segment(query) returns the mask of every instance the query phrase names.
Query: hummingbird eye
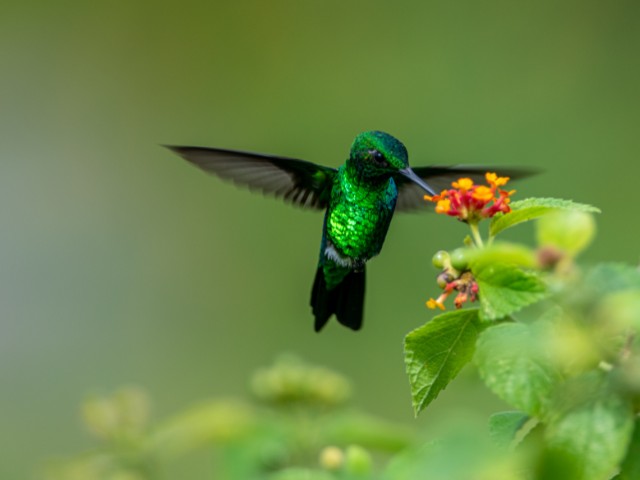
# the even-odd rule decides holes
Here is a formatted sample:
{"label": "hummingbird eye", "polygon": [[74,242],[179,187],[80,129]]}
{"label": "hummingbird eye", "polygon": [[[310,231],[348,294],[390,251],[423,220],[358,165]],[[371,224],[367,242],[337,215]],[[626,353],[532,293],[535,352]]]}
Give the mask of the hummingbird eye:
{"label": "hummingbird eye", "polygon": [[370,158],[378,165],[384,167],[388,167],[389,164],[383,154],[377,150],[372,150],[369,152],[371,156]]}

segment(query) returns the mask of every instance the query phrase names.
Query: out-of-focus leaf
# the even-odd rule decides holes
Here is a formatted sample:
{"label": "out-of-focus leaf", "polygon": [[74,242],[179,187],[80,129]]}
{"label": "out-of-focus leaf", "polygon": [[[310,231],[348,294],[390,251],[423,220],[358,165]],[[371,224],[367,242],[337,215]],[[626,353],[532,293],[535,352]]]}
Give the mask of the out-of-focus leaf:
{"label": "out-of-focus leaf", "polygon": [[351,388],[347,379],[338,373],[322,367],[307,364],[300,359],[292,355],[281,355],[272,366],[260,369],[254,374],[251,382],[252,392],[257,398],[264,402],[272,405],[289,407],[293,404],[304,406],[319,406],[326,407],[340,405],[347,401],[351,393]]}
{"label": "out-of-focus leaf", "polygon": [[147,425],[150,408],[150,401],[145,391],[139,388],[131,386],[121,388],[108,397],[93,397],[84,402],[82,409],[83,420],[88,429],[97,437],[105,439],[124,435],[131,436],[141,435]]}
{"label": "out-of-focus leaf", "polygon": [[590,287],[593,291],[601,294],[627,290],[640,290],[640,271],[638,268],[619,263],[602,263],[592,268],[586,275],[585,284]]}
{"label": "out-of-focus leaf", "polygon": [[192,407],[161,425],[149,436],[149,446],[168,455],[176,455],[207,444],[234,442],[252,432],[256,424],[255,413],[251,407],[240,401],[215,401]]}
{"label": "out-of-focus leaf", "polygon": [[489,434],[498,447],[505,449],[511,446],[518,432],[530,418],[527,414],[519,411],[506,411],[496,413],[490,416],[489,421]]}
{"label": "out-of-focus leaf", "polygon": [[636,420],[635,422],[633,435],[627,450],[626,455],[622,463],[621,470],[619,476],[619,480],[635,480],[640,479],[640,420]]}
{"label": "out-of-focus leaf", "polygon": [[382,478],[386,480],[467,480],[471,479],[502,480],[522,480],[522,467],[517,456],[505,455],[503,451],[496,447],[486,433],[486,421],[478,423],[466,419],[464,423],[449,426],[447,433],[439,438],[437,442],[430,443],[419,448],[408,450],[394,458],[389,464]]}
{"label": "out-of-focus leaf", "polygon": [[530,326],[517,323],[503,323],[483,331],[478,340],[475,359],[482,377],[486,384],[492,391],[506,402],[532,416],[538,416],[544,412],[547,401],[560,378],[559,374],[545,353],[545,345],[544,336],[538,331]]}
{"label": "out-of-focus leaf", "polygon": [[547,426],[546,434],[549,450],[553,453],[555,458],[562,458],[571,465],[574,475],[571,480],[598,480],[610,477],[619,466],[625,456],[632,436],[635,416],[630,401],[608,387],[601,372],[592,372],[570,382],[558,395],[559,402],[554,407]]}
{"label": "out-of-focus leaf", "polygon": [[479,333],[483,327],[480,321],[477,309],[466,309],[443,314],[435,317],[423,326],[409,333],[405,339],[405,363],[411,386],[414,411],[416,415],[428,405],[448,384],[471,359],[475,348],[475,344]]}
{"label": "out-of-focus leaf", "polygon": [[272,480],[336,480],[337,477],[328,472],[317,470],[306,469],[306,468],[291,467],[271,474],[265,479]]}
{"label": "out-of-focus leaf", "polygon": [[321,423],[321,433],[324,441],[330,444],[337,444],[341,445],[356,444],[364,447],[381,451],[396,452],[407,447],[415,441],[416,435],[414,430],[405,425],[400,425],[371,416],[353,411],[349,411],[334,415],[332,418],[328,418]]}
{"label": "out-of-focus leaf", "polygon": [[494,216],[490,225],[490,235],[494,236],[504,230],[520,223],[528,221],[558,210],[567,210],[596,213],[601,211],[597,208],[586,204],[576,203],[572,201],[552,198],[530,198],[510,203],[511,212],[506,214],[498,215]]}

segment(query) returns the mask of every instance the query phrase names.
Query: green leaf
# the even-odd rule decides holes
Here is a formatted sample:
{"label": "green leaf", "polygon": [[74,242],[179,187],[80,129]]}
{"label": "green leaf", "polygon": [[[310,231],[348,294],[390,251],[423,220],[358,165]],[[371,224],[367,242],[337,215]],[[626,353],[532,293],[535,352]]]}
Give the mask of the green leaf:
{"label": "green leaf", "polygon": [[487,329],[478,338],[475,361],[478,366],[480,374],[488,388],[509,404],[532,416],[538,416],[544,412],[553,390],[560,379],[559,373],[545,354],[545,337],[542,324],[536,328],[528,325],[516,323],[503,323]]}
{"label": "green leaf", "polygon": [[482,326],[477,309],[466,309],[447,313],[437,316],[423,326],[409,333],[405,338],[405,363],[411,386],[413,406],[416,415],[434,400],[437,396],[470,360],[473,356],[476,341]]}
{"label": "green leaf", "polygon": [[510,203],[511,213],[493,216],[490,226],[490,235],[493,236],[504,230],[520,223],[534,219],[551,212],[562,210],[567,210],[596,213],[601,212],[598,208],[588,205],[560,199],[548,198],[530,198]]}
{"label": "green leaf", "polygon": [[526,414],[520,411],[507,411],[495,413],[489,417],[489,432],[490,436],[497,446],[503,449],[509,448],[512,444],[517,434],[527,422],[530,417]]}
{"label": "green leaf", "polygon": [[634,415],[630,401],[607,386],[603,380],[605,376],[597,372],[590,372],[570,383],[558,396],[565,408],[558,408],[550,418],[546,431],[546,437],[550,452],[557,458],[563,458],[566,464],[571,465],[575,480],[596,480],[608,478],[613,474],[625,456],[633,433]]}
{"label": "green leaf", "polygon": [[496,242],[483,248],[463,248],[452,251],[452,256],[457,252],[461,252],[466,259],[467,265],[506,263],[528,268],[534,268],[538,264],[535,252],[530,248],[520,244],[505,242]]}
{"label": "green leaf", "polygon": [[544,284],[536,275],[528,273],[513,265],[493,262],[476,261],[472,263],[471,269],[479,288],[479,297],[482,307],[482,317],[488,319],[499,319],[511,314],[545,297],[546,293],[546,288]]}
{"label": "green leaf", "polygon": [[621,480],[636,480],[640,478],[640,420],[636,420],[633,435],[628,447],[625,458],[622,463],[619,478]]}

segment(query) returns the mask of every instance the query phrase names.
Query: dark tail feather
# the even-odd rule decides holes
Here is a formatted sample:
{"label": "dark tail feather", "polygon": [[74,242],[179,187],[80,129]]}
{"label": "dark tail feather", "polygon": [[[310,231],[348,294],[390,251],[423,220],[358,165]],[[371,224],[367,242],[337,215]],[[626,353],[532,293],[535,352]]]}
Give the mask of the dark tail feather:
{"label": "dark tail feather", "polygon": [[315,317],[315,323],[314,327],[316,332],[320,331],[328,321],[331,315],[335,314],[339,323],[353,330],[358,330],[362,327],[365,288],[365,273],[364,268],[360,271],[350,271],[338,285],[331,290],[327,290],[322,266],[317,269],[312,291],[311,298],[312,311]]}

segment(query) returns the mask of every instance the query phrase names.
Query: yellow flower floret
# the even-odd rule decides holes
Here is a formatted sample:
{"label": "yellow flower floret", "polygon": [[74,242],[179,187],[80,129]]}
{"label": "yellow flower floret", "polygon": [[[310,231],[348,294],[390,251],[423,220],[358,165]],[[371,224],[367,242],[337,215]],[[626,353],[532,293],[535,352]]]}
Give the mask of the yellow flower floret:
{"label": "yellow flower floret", "polygon": [[448,213],[451,208],[451,201],[448,199],[442,199],[437,202],[436,207],[435,209],[436,213]]}
{"label": "yellow flower floret", "polygon": [[485,176],[487,183],[489,183],[493,188],[497,188],[501,186],[504,186],[509,181],[509,177],[498,177],[496,173],[494,172],[487,172]]}
{"label": "yellow flower floret", "polygon": [[436,300],[432,298],[431,298],[426,302],[426,306],[430,309],[434,309],[438,308],[445,311],[445,307],[441,301]]}
{"label": "yellow flower floret", "polygon": [[465,191],[469,190],[473,187],[473,183],[472,179],[468,178],[460,178],[457,182],[453,182],[452,185],[455,189],[460,189],[458,190]]}
{"label": "yellow flower floret", "polygon": [[472,198],[485,202],[489,202],[494,196],[494,192],[491,188],[481,185],[476,187],[472,194]]}

